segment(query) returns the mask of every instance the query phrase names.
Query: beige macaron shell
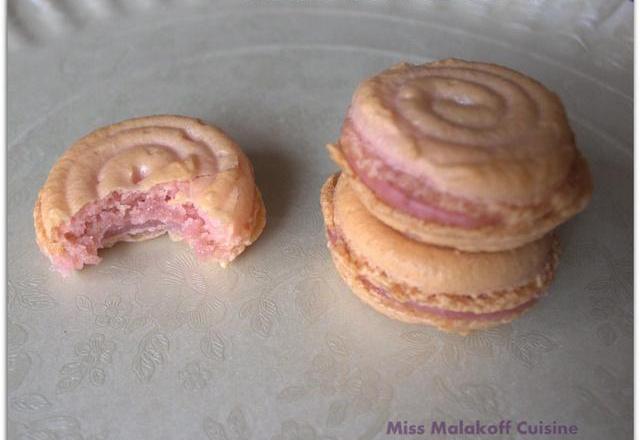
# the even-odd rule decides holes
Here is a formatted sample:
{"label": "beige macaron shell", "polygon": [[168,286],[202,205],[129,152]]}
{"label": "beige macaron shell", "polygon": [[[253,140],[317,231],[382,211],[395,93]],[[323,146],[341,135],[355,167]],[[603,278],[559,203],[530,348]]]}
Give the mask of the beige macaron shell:
{"label": "beige macaron shell", "polygon": [[551,196],[547,204],[534,206],[528,209],[506,209],[494,204],[486,206],[490,212],[501,215],[502,221],[496,225],[468,229],[444,225],[419,219],[393,208],[385,203],[354,174],[339,145],[328,145],[330,155],[350,180],[350,185],[369,212],[386,224],[408,236],[423,242],[443,246],[450,247],[469,252],[478,252],[482,251],[493,252],[516,248],[540,238],[551,231],[557,226],[584,209],[590,200],[592,189],[590,174],[586,161],[579,155],[574,179]]}
{"label": "beige macaron shell", "polygon": [[490,292],[510,289],[525,284],[535,278],[543,269],[548,260],[553,241],[550,236],[513,250],[493,253],[470,253],[429,245],[409,239],[386,225],[370,214],[358,199],[356,194],[349,185],[347,179],[340,177],[337,183],[334,195],[334,222],[350,249],[359,256],[366,259],[367,266],[382,269],[388,277],[398,283],[428,294],[455,293],[466,295],[478,295]]}
{"label": "beige macaron shell", "polygon": [[332,259],[338,272],[354,294],[362,301],[378,312],[390,318],[413,324],[424,324],[434,326],[441,330],[465,335],[473,331],[486,329],[510,322],[525,313],[534,303],[529,307],[506,315],[499,319],[492,320],[476,319],[454,319],[422,312],[398,301],[386,298],[374,292],[364,284],[355,266],[346,256],[337,249],[331,248]]}
{"label": "beige macaron shell", "polygon": [[188,181],[198,177],[189,197],[190,201],[209,216],[232,226],[242,227],[243,223],[250,223],[258,202],[250,163],[238,146],[221,131],[198,120],[179,116],[152,116],[129,120],[100,129],[81,139],[69,148],[53,167],[45,184],[41,190],[34,214],[36,218],[36,229],[48,240],[53,239],[55,228],[66,222],[86,204],[106,196],[113,191],[147,190],[157,184],[175,181]]}

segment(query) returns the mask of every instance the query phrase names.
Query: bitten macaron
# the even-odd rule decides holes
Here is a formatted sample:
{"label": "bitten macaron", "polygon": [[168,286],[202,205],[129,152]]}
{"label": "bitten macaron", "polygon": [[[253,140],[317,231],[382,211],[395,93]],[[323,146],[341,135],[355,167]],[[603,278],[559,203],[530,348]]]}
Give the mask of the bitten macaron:
{"label": "bitten macaron", "polygon": [[173,239],[186,241],[198,256],[225,265],[234,259],[259,237],[265,225],[266,214],[260,193],[255,184],[252,165],[239,146],[219,129],[194,118],[172,115],[159,115],[131,119],[97,129],[77,141],[69,147],[53,166],[38,196],[34,209],[34,223],[37,242],[43,253],[49,257],[54,268],[65,275],[101,261],[97,251],[121,241],[138,241],[153,238],[166,233]]}
{"label": "bitten macaron", "polygon": [[362,82],[353,95],[338,142],[329,146],[331,156],[351,179],[353,189],[367,209],[380,220],[416,240],[467,251],[499,251],[518,247],[541,238],[584,208],[590,199],[592,188],[589,167],[578,149],[563,106],[558,96],[530,77],[505,67],[486,63],[449,59],[421,65],[399,64]]}
{"label": "bitten macaron", "polygon": [[326,226],[329,248],[337,270],[354,293],[363,301],[378,311],[392,318],[412,323],[430,324],[443,330],[463,334],[509,322],[530,309],[545,292],[553,277],[558,261],[558,248],[555,236],[550,234],[518,248],[504,251],[471,253],[415,241],[390,227],[369,212],[361,201],[348,176],[337,174],[328,179],[321,191],[321,204]]}

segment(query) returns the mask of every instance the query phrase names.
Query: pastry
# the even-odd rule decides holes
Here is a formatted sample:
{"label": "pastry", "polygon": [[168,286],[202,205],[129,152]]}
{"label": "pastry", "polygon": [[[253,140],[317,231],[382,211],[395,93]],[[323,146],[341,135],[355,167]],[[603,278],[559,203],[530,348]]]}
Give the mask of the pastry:
{"label": "pastry", "polygon": [[218,129],[195,119],[179,116],[151,116],[129,120],[98,129],[74,143],[54,165],[38,196],[34,210],[34,219],[37,241],[43,253],[49,257],[55,269],[65,274],[99,262],[98,250],[122,241],[146,240],[168,232],[172,239],[186,241],[199,256],[209,258],[224,266],[231,261],[259,236],[265,224],[265,209],[259,192],[255,185],[252,166],[237,144]]}
{"label": "pastry", "polygon": [[555,236],[551,234],[518,248],[504,251],[472,253],[436,246],[413,240],[388,226],[371,214],[361,202],[349,179],[342,175],[331,176],[322,188],[321,203],[326,226],[329,249],[339,273],[355,294],[374,309],[390,317],[412,323],[430,324],[443,330],[463,334],[509,322],[531,308],[544,293],[553,277],[558,260],[558,248]]}
{"label": "pastry", "polygon": [[422,65],[400,64],[363,82],[356,90],[337,144],[328,146],[333,158],[352,181],[352,187],[368,210],[385,223],[417,240],[467,251],[498,251],[517,247],[542,237],[585,207],[591,196],[591,179],[587,164],[578,150],[563,107],[558,97],[535,80],[510,69],[491,64],[450,59]]}

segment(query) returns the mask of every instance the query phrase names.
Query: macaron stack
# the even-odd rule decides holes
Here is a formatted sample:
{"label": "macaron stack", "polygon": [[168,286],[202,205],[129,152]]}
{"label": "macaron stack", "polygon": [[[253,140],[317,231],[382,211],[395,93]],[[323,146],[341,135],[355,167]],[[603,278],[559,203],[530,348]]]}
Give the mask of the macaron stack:
{"label": "macaron stack", "polygon": [[355,92],[337,144],[328,146],[331,156],[343,171],[329,178],[322,189],[321,200],[331,254],[341,276],[359,298],[386,316],[409,322],[430,324],[444,330],[463,334],[509,322],[531,308],[545,292],[555,273],[559,251],[554,229],[586,207],[591,195],[591,179],[587,164],[576,147],[560,98],[531,78],[507,68],[491,64],[450,59],[422,65],[399,64],[363,82]]}

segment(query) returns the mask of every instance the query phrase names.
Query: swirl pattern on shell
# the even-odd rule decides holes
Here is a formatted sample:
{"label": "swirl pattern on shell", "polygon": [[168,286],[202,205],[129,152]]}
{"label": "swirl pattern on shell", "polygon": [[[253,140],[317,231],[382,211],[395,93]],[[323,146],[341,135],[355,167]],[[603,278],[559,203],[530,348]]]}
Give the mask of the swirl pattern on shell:
{"label": "swirl pattern on shell", "polygon": [[401,64],[364,82],[355,93],[349,116],[350,122],[372,150],[391,166],[421,177],[437,188],[446,188],[447,192],[472,200],[485,199],[488,193],[493,200],[516,204],[528,204],[540,200],[565,181],[576,155],[573,135],[567,123],[563,107],[557,96],[532,79],[502,66],[456,60],[446,60],[419,66]]}

